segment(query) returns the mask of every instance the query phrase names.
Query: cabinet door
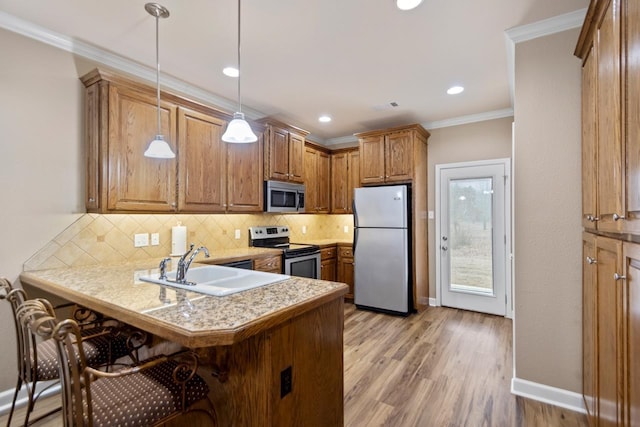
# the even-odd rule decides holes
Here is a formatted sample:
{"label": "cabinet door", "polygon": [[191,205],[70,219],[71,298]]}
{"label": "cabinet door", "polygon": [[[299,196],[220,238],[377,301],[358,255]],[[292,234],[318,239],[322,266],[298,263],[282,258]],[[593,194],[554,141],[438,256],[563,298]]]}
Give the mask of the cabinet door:
{"label": "cabinet door", "polygon": [[360,165],[360,155],[359,151],[352,151],[348,153],[348,173],[347,196],[347,201],[348,213],[353,213],[353,201],[354,189],[361,186]]}
{"label": "cabinet door", "polygon": [[247,144],[234,144],[230,143],[226,144],[227,172],[227,211],[232,212],[263,212],[263,172],[262,168],[263,150],[263,135],[258,135],[258,142]]}
{"label": "cabinet door", "polygon": [[625,426],[640,427],[640,245],[624,242],[623,249],[625,271],[624,290],[624,308],[623,318],[625,322],[624,329],[627,341],[625,346],[624,363],[625,392],[624,401]]}
{"label": "cabinet door", "polygon": [[303,183],[305,177],[304,172],[304,168],[305,138],[300,135],[293,133],[289,133],[289,165],[288,180],[294,182]]}
{"label": "cabinet door", "polygon": [[385,142],[384,135],[361,138],[359,143],[360,149],[360,164],[361,184],[380,183],[384,182]]}
{"label": "cabinet door", "polygon": [[599,425],[601,427],[622,425],[622,404],[618,386],[621,382],[622,377],[620,331],[619,320],[621,319],[622,295],[622,287],[615,278],[616,274],[623,275],[622,262],[622,241],[601,237],[596,237],[597,283],[596,287],[597,305],[597,347],[598,359],[597,388]]}
{"label": "cabinet door", "polygon": [[597,228],[597,223],[595,219],[597,217],[596,204],[597,166],[597,138],[596,122],[597,118],[596,107],[597,58],[595,56],[595,51],[593,46],[585,60],[582,71],[582,224],[584,228],[593,230]]}
{"label": "cabinet door", "polygon": [[316,200],[318,208],[317,213],[329,213],[330,193],[330,155],[322,151],[318,151],[317,164],[317,196]]}
{"label": "cabinet door", "polygon": [[385,141],[385,182],[391,182],[408,181],[412,179],[413,165],[414,162],[412,153],[413,141],[413,133],[409,131],[393,133],[386,136]]}
{"label": "cabinet door", "polygon": [[345,298],[353,300],[354,298],[354,261],[352,248],[348,247],[340,246],[338,250],[338,276],[337,280],[340,282],[345,283],[349,286],[349,290],[345,297]]}
{"label": "cabinet door", "polygon": [[317,212],[318,204],[318,193],[317,189],[318,175],[317,167],[318,161],[318,153],[313,147],[305,147],[304,154],[304,160],[305,164],[304,168],[305,172],[305,212],[312,213]]}
{"label": "cabinet door", "polygon": [[332,258],[321,261],[321,280],[336,281],[336,258]]}
{"label": "cabinet door", "polygon": [[[143,157],[144,152],[157,133],[157,110],[155,97],[136,91],[111,85],[109,89],[109,142],[107,158],[108,166],[108,186],[107,209],[126,211],[176,211],[176,159],[156,159]],[[161,101],[161,131],[174,152],[176,152],[176,105]]]}
{"label": "cabinet door", "polygon": [[613,0],[609,4],[597,32],[596,51],[598,63],[597,98],[598,134],[597,142],[598,152],[598,163],[597,168],[598,174],[597,201],[599,222],[598,229],[605,231],[620,231],[623,221],[614,221],[614,215],[625,216],[623,201],[623,168],[624,162],[622,148],[621,130],[620,61],[620,8],[619,1]]}
{"label": "cabinet door", "polygon": [[626,9],[626,45],[625,100],[625,106],[626,110],[625,119],[626,136],[625,140],[626,156],[626,182],[627,204],[626,209],[628,218],[625,222],[626,230],[640,235],[640,108],[640,1],[626,1],[625,5]]}
{"label": "cabinet door", "polygon": [[179,122],[179,189],[178,207],[180,211],[203,212],[223,212],[226,208],[226,193],[225,184],[227,173],[224,151],[224,144],[221,139],[226,122],[221,119],[183,108],[178,110]]}
{"label": "cabinet door", "polygon": [[348,156],[346,152],[331,155],[331,212],[344,214],[349,212],[348,191]]}
{"label": "cabinet door", "polygon": [[594,419],[597,418],[597,404],[596,381],[597,370],[596,343],[597,321],[596,298],[596,287],[597,267],[595,241],[595,235],[590,233],[583,233],[583,291],[582,289],[583,327],[582,343],[583,349],[583,394],[588,417],[590,418],[590,425],[594,425]]}
{"label": "cabinet door", "polygon": [[286,181],[289,177],[289,135],[288,131],[273,126],[269,126],[267,170],[269,179],[272,179]]}

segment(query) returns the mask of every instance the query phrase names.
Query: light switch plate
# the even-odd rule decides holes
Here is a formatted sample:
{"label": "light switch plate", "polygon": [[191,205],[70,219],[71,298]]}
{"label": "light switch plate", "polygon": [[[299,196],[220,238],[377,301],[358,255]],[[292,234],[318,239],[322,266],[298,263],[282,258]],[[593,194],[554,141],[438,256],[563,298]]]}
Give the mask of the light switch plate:
{"label": "light switch plate", "polygon": [[306,234],[307,230],[307,228],[304,224],[302,227],[302,234]]}
{"label": "light switch plate", "polygon": [[235,239],[240,239],[241,237],[241,230],[239,229],[235,229]]}
{"label": "light switch plate", "polygon": [[429,219],[433,219],[435,218],[434,211],[428,211],[428,217]]}
{"label": "light switch plate", "polygon": [[348,233],[349,231],[349,227],[348,225],[344,225],[343,229],[344,233]]}
{"label": "light switch plate", "polygon": [[151,236],[151,245],[154,246],[158,246],[160,243],[159,233],[152,233]]}
{"label": "light switch plate", "polygon": [[134,247],[144,247],[149,246],[149,234],[147,233],[143,233],[139,234],[135,234],[134,237]]}

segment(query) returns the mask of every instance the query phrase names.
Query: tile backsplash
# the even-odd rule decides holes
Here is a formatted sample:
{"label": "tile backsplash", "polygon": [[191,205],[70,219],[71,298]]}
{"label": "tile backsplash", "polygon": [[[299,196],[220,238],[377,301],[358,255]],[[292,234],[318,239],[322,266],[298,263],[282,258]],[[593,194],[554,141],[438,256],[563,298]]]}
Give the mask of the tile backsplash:
{"label": "tile backsplash", "polygon": [[[62,267],[109,263],[167,256],[171,251],[171,227],[179,222],[187,227],[187,242],[206,246],[210,249],[223,248],[239,248],[248,246],[248,227],[260,225],[286,225],[290,227],[292,241],[299,241],[325,239],[350,240],[353,236],[353,215],[318,215],[296,214],[283,215],[265,214],[124,214],[84,214],[24,263],[24,271]],[[134,247],[134,235],[138,233],[159,233],[161,243],[157,246]],[[240,230],[240,239],[235,239],[235,230]],[[306,234],[302,233],[303,225],[306,229]]]}

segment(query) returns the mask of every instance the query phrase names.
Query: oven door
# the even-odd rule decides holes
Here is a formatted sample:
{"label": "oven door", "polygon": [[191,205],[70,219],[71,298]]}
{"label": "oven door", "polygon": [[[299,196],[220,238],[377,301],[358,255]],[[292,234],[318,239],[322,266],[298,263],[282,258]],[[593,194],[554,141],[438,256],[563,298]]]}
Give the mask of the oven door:
{"label": "oven door", "polygon": [[316,279],[320,279],[321,269],[321,259],[320,252],[309,254],[297,257],[289,258],[285,258],[285,273],[286,275]]}

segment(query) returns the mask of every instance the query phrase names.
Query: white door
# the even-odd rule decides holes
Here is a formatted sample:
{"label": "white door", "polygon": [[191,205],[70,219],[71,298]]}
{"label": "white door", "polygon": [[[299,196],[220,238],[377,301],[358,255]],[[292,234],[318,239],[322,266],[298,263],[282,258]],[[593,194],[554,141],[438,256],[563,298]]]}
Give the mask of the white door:
{"label": "white door", "polygon": [[438,221],[436,241],[439,281],[440,305],[500,315],[506,315],[507,300],[506,296],[507,268],[508,204],[505,199],[508,195],[509,159],[446,165],[437,165],[436,172],[439,183],[439,195],[437,203]]}

